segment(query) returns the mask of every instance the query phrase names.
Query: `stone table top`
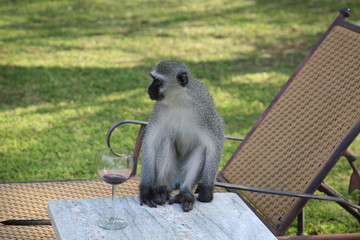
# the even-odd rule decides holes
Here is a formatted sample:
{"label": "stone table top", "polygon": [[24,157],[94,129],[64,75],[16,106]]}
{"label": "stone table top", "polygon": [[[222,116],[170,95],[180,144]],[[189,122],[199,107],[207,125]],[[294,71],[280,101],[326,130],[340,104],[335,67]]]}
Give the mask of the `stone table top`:
{"label": "stone table top", "polygon": [[128,226],[121,230],[106,230],[96,226],[99,219],[109,215],[111,204],[111,198],[100,198],[50,201],[48,204],[48,213],[57,238],[62,240],[73,239],[133,239],[192,239],[221,240],[221,239],[266,240],[277,239],[236,194],[232,193],[215,193],[213,201],[209,203],[203,203],[196,201],[193,210],[189,212],[183,212],[180,204],[158,206],[157,208],[151,208],[146,205],[140,206],[139,201],[139,197],[119,197],[114,199],[115,203],[115,214],[120,217],[128,220]]}

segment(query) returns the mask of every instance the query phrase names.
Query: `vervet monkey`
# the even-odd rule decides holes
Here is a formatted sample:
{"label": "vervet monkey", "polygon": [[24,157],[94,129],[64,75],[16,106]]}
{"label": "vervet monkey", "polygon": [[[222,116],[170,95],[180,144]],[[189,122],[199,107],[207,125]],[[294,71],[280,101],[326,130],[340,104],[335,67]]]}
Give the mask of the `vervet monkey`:
{"label": "vervet monkey", "polygon": [[[183,211],[187,212],[193,209],[195,198],[192,192],[194,186],[200,182],[198,200],[202,202],[210,202],[213,198],[214,182],[220,165],[224,142],[223,122],[215,107],[213,99],[203,83],[193,78],[189,69],[184,63],[172,60],[166,60],[157,64],[154,70],[149,73],[153,80],[148,89],[148,93],[151,99],[156,101],[151,118],[147,127],[143,147],[140,192],[140,204],[144,203],[151,207],[165,204],[168,199],[170,204],[181,203]],[[170,199],[170,193],[172,189],[180,189],[179,194]]]}

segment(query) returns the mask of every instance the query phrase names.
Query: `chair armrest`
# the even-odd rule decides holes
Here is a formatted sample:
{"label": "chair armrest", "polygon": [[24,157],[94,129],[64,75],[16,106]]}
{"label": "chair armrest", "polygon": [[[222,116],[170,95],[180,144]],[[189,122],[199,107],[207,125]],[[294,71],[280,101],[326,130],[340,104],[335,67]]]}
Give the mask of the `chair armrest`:
{"label": "chair armrest", "polygon": [[119,127],[120,125],[127,124],[135,124],[140,125],[140,129],[137,136],[133,152],[134,168],[133,173],[132,171],[131,176],[136,176],[137,172],[137,166],[143,138],[148,122],[143,121],[131,120],[120,120],[112,125],[109,129],[107,135],[106,140],[108,147],[112,147],[110,141],[111,135],[115,128]]}
{"label": "chair armrest", "polygon": [[226,136],[224,137],[228,140],[242,141],[245,139],[243,138],[236,137],[230,136]]}

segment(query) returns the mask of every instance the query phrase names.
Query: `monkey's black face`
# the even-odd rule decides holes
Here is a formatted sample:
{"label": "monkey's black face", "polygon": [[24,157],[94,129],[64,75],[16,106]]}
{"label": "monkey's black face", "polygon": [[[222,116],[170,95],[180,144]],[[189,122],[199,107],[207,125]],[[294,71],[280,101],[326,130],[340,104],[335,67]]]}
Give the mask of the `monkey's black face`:
{"label": "monkey's black face", "polygon": [[163,84],[162,81],[153,77],[153,81],[148,88],[148,93],[151,99],[154,100],[158,101],[163,99],[164,98],[164,94],[160,92],[160,89]]}

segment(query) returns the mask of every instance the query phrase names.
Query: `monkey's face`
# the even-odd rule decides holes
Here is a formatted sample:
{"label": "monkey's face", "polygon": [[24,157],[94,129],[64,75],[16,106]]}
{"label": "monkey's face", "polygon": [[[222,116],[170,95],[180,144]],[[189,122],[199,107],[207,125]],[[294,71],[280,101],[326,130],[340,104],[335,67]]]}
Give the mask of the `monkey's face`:
{"label": "monkey's face", "polygon": [[152,71],[151,73],[150,71],[150,76],[152,77],[153,81],[148,88],[148,93],[151,99],[154,100],[159,101],[163,99],[164,99],[166,94],[170,94],[173,90],[185,87],[188,83],[188,73],[183,71],[181,71],[176,74],[172,73],[172,74],[168,73],[165,75],[160,74],[156,71]]}
{"label": "monkey's face", "polygon": [[163,90],[163,86],[164,84],[162,80],[157,78],[153,76],[153,81],[148,88],[148,93],[151,99],[154,100],[158,101],[163,99],[164,97]]}

